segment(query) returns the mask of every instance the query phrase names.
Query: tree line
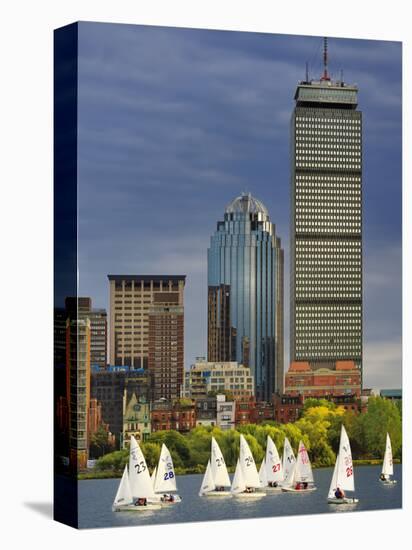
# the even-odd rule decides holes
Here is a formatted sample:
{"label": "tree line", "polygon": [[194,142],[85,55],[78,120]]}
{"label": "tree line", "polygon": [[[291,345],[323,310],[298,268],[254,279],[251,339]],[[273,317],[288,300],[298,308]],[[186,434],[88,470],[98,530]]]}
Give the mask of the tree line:
{"label": "tree line", "polygon": [[[344,424],[351,443],[353,459],[382,459],[385,449],[386,432],[390,434],[394,458],[401,458],[402,444],[401,407],[392,401],[378,397],[370,397],[367,412],[360,414],[354,413],[323,399],[306,399],[300,419],[293,423],[281,424],[270,421],[264,424],[251,424],[238,427],[234,430],[223,431],[217,427],[199,426],[184,435],[175,430],[153,432],[148,439],[140,444],[149,468],[153,469],[157,464],[162,444],[166,444],[171,453],[176,473],[202,473],[205,469],[210,455],[211,437],[215,437],[222,451],[229,470],[234,470],[239,452],[239,438],[242,433],[247,440],[256,462],[259,466],[265,454],[267,436],[271,436],[281,454],[286,436],[296,452],[300,439],[304,442],[314,467],[330,466],[334,464],[339,444],[341,425]],[[97,471],[111,471],[118,476],[128,461],[128,449],[108,453],[97,460],[96,467]]]}

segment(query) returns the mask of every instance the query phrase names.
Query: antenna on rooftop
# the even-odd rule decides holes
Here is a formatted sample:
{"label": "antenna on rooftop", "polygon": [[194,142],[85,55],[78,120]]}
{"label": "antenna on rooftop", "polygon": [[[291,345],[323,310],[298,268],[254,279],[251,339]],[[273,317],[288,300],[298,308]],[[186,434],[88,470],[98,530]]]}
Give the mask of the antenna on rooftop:
{"label": "antenna on rooftop", "polygon": [[306,63],[305,82],[308,83],[309,81],[309,74],[308,65],[308,61],[306,61]]}
{"label": "antenna on rooftop", "polygon": [[323,60],[324,70],[323,75],[321,78],[322,81],[327,81],[331,80],[328,74],[328,41],[327,37],[324,37],[323,42],[324,49],[323,50]]}

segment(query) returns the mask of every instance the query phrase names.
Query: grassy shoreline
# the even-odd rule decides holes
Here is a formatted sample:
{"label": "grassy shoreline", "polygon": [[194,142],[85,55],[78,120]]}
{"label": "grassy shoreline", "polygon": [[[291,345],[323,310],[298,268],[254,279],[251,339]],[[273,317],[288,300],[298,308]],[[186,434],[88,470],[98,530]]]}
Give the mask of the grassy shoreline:
{"label": "grassy shoreline", "polygon": [[[123,471],[119,472],[116,472],[112,470],[104,470],[100,471],[92,471],[79,473],[77,477],[78,480],[105,479],[114,479],[121,478]],[[382,465],[382,459],[359,459],[353,461],[354,466],[359,466]],[[200,472],[198,469],[188,469],[186,470],[176,470],[176,475],[178,476],[196,474],[201,474],[205,472]],[[333,466],[324,466],[312,465],[313,469],[329,468]],[[394,464],[399,464],[402,462],[398,459],[394,459]],[[234,473],[234,470],[228,469],[229,473]]]}

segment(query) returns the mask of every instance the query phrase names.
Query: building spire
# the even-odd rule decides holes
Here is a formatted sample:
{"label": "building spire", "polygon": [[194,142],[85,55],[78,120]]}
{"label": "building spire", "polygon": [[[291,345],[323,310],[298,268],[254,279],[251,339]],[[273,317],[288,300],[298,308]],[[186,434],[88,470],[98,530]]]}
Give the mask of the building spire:
{"label": "building spire", "polygon": [[321,81],[329,81],[330,79],[329,75],[328,74],[328,41],[327,37],[324,37],[323,42],[324,46],[323,51],[323,60],[324,70],[322,78],[321,76]]}

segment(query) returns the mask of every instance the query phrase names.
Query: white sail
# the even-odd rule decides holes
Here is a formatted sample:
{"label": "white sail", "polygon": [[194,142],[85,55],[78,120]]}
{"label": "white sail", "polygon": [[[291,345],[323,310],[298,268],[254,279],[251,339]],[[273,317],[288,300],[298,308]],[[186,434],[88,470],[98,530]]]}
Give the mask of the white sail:
{"label": "white sail", "polygon": [[209,459],[207,466],[202,482],[199,493],[200,497],[201,495],[215,490],[215,482],[214,482],[211,470],[210,460]]}
{"label": "white sail", "polygon": [[158,500],[154,493],[152,484],[148,468],[143,454],[139,445],[134,436],[131,436],[130,444],[129,465],[129,479],[131,491],[133,498],[146,498],[152,500]]}
{"label": "white sail", "polygon": [[259,488],[260,486],[259,476],[254,459],[247,442],[243,435],[241,433],[240,438],[240,453],[239,458],[243,477],[246,487],[255,488]]}
{"label": "white sail", "polygon": [[230,491],[231,493],[236,494],[244,492],[246,488],[245,480],[244,479],[241,464],[239,459],[238,459],[235,472]]}
{"label": "white sail", "polygon": [[169,493],[177,490],[176,485],[176,479],[173,464],[172,458],[170,452],[164,443],[161,449],[157,470],[155,481],[154,488],[155,493]]}
{"label": "white sail", "polygon": [[156,479],[157,467],[155,467],[151,475],[151,479],[153,487],[154,487],[155,481]]}
{"label": "white sail", "polygon": [[268,485],[268,481],[267,476],[265,459],[263,459],[259,471],[259,478],[261,487],[265,487]]}
{"label": "white sail", "polygon": [[267,442],[265,462],[266,466],[266,477],[268,483],[275,482],[279,482],[283,480],[282,464],[275,444],[271,438],[267,435]]}
{"label": "white sail", "polygon": [[386,442],[385,454],[384,457],[382,469],[382,475],[383,473],[386,477],[394,475],[393,474],[393,461],[391,443],[389,433],[387,433]]}
{"label": "white sail", "polygon": [[293,481],[294,470],[296,462],[296,459],[293,450],[289,441],[287,437],[285,437],[283,453],[283,462],[282,466],[283,474],[283,485],[288,486],[292,485]]}
{"label": "white sail", "polygon": [[304,482],[313,483],[314,480],[311,465],[307,451],[302,441],[300,441],[299,445],[297,458],[296,462],[295,479],[293,479],[297,482]]}
{"label": "white sail", "polygon": [[335,492],[337,488],[337,478],[338,464],[339,454],[336,459],[333,474],[331,481],[330,487],[329,489],[328,498],[335,498]]}
{"label": "white sail", "polygon": [[352,458],[350,444],[346,431],[343,424],[341,430],[340,443],[337,464],[337,486],[345,491],[355,491],[354,482],[354,476]]}
{"label": "white sail", "polygon": [[215,486],[220,487],[227,487],[231,485],[230,479],[228,474],[227,469],[223,455],[217,442],[214,437],[212,437],[211,446],[211,470],[215,485]]}
{"label": "white sail", "polygon": [[127,465],[126,465],[115,497],[113,504],[113,506],[118,506],[131,504],[133,503],[133,499],[130,487],[128,473],[127,469]]}

